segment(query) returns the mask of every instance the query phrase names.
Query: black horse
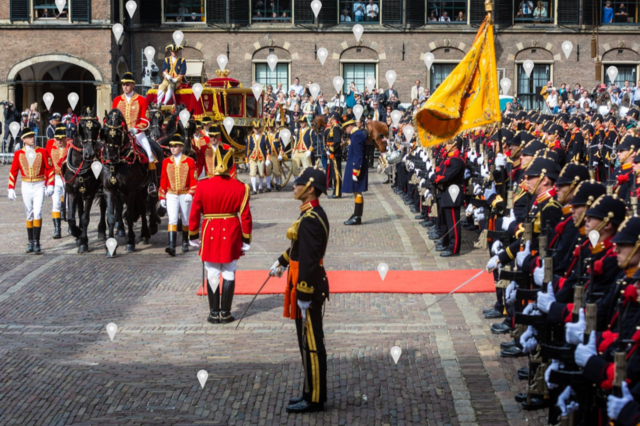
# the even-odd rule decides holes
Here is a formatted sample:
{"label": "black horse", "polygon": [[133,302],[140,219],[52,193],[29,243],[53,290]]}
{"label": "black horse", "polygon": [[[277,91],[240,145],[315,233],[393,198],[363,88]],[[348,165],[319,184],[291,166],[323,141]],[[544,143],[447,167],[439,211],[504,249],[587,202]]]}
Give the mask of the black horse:
{"label": "black horse", "polygon": [[[100,146],[98,137],[101,126],[95,115],[95,110],[85,106],[79,121],[77,134],[68,145],[67,159],[62,165],[62,177],[65,183],[65,188],[67,195],[67,202],[70,209],[67,220],[72,234],[77,240],[78,248],[78,253],[84,253],[89,251],[88,244],[88,231],[90,219],[90,212],[92,204],[101,184],[100,174],[96,177],[91,167],[93,162],[98,160],[100,152]],[[104,222],[104,211],[101,206],[102,213],[98,233],[104,235],[106,226]],[[80,222],[80,228],[76,224],[76,211]]]}
{"label": "black horse", "polygon": [[[151,235],[147,220],[146,212],[149,211],[151,223],[157,233],[157,225],[160,221],[157,215],[155,203],[148,202],[147,188],[149,181],[146,165],[141,162],[140,153],[142,149],[137,147],[135,139],[129,134],[123,115],[119,110],[115,109],[105,115],[104,125],[100,133],[104,145],[102,159],[103,166],[102,179],[107,205],[107,222],[109,230],[108,238],[114,238],[114,228],[117,216],[122,216],[123,208],[126,204],[126,218],[128,230],[126,252],[135,252],[135,235],[133,227],[137,219],[141,218],[141,238],[144,244],[148,244]],[[111,255],[107,250],[107,257],[116,257],[116,250]]]}
{"label": "black horse", "polygon": [[157,104],[151,104],[148,111],[150,124],[148,130],[148,136],[149,140],[157,143],[165,137],[164,130],[164,114],[161,109]]}

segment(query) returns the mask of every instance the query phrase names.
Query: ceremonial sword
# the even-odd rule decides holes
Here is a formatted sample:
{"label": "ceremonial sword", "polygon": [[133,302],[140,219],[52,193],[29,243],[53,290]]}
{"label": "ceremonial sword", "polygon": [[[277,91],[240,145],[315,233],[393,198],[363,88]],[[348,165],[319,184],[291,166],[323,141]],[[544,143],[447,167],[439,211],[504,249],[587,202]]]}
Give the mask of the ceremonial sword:
{"label": "ceremonial sword", "polygon": [[270,279],[271,275],[270,274],[258,291],[250,303],[244,311],[242,315],[235,328],[236,331],[241,322],[248,310],[250,308],[261,291]]}

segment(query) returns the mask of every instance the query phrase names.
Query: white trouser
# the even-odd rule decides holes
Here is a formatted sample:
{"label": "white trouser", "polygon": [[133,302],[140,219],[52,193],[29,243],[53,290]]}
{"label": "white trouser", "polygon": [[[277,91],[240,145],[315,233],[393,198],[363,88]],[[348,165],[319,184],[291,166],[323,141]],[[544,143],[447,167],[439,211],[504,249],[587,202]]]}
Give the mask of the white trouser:
{"label": "white trouser", "polygon": [[54,193],[52,199],[53,203],[52,208],[52,212],[60,212],[62,203],[64,200],[64,196],[65,194],[63,181],[59,175],[55,175],[55,180]]}
{"label": "white trouser", "polygon": [[204,262],[207,273],[209,284],[214,294],[220,282],[220,274],[222,274],[222,279],[231,281],[235,279],[235,272],[237,264],[237,260],[227,263],[218,263]]}
{"label": "white trouser", "polygon": [[[158,87],[157,94],[157,102],[162,104],[167,105],[172,98],[173,94],[173,87],[176,84],[165,79],[162,84]],[[166,94],[163,89],[166,85]]]}
{"label": "white trouser", "polygon": [[140,131],[136,136],[136,140],[139,146],[140,145],[144,149],[148,157],[150,162],[156,161],[156,160],[151,149],[150,144],[146,136],[146,134],[142,131]]}
{"label": "white trouser", "polygon": [[168,220],[168,225],[177,225],[180,216],[182,219],[182,224],[184,227],[188,227],[191,204],[191,201],[187,202],[186,198],[188,194],[183,194],[179,195],[173,194],[166,194],[166,201]]}
{"label": "white trouser", "polygon": [[21,191],[22,189],[22,196],[25,208],[26,220],[29,221],[42,219],[42,209],[45,193],[45,185],[43,180],[39,182],[22,182]]}

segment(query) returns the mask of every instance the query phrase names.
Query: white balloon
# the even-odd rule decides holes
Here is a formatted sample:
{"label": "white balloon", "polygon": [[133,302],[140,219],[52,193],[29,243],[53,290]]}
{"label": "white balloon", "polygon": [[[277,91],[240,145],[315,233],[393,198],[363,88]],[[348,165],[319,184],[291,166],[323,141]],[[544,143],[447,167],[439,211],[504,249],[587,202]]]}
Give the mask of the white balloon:
{"label": "white balloon", "polygon": [[173,33],[173,39],[175,43],[177,46],[181,46],[184,39],[184,34],[179,30],[178,30]]}
{"label": "white balloon", "polygon": [[263,90],[263,85],[259,84],[260,83],[255,83],[251,88],[255,98],[258,100],[262,94]]}
{"label": "white balloon", "polygon": [[55,0],[55,3],[58,10],[60,14],[63,13],[65,7],[67,2],[65,1],[67,0]]}
{"label": "white balloon", "polygon": [[400,120],[402,117],[402,112],[398,110],[394,110],[391,114],[392,121],[395,127],[396,125],[396,128],[399,124]]}
{"label": "white balloon", "polygon": [[222,54],[221,54],[217,57],[217,61],[220,70],[225,70],[228,63],[228,58],[226,55]]}
{"label": "white balloon", "polygon": [[129,14],[130,18],[133,18],[135,12],[137,8],[137,5],[135,1],[133,0],[129,0],[126,4],[126,6],[125,6]]}
{"label": "white balloon", "polygon": [[32,167],[35,160],[37,156],[35,149],[28,149],[26,153],[26,157],[28,161],[30,167]]}
{"label": "white balloon", "polygon": [[50,92],[48,92],[43,95],[43,99],[46,107],[47,107],[47,110],[49,110],[54,100],[54,95]]}
{"label": "white balloon", "polygon": [[314,14],[316,18],[317,18],[320,11],[322,7],[322,5],[321,1],[317,0],[313,0],[311,3],[311,7]]}
{"label": "white balloon", "polygon": [[311,94],[313,100],[315,100],[320,92],[320,86],[316,83],[314,83],[309,86],[309,91]]}
{"label": "white balloon", "polygon": [[144,50],[144,53],[147,60],[147,62],[153,62],[155,57],[156,52],[155,48],[151,46],[147,46]]}
{"label": "white balloon", "polygon": [[364,29],[362,25],[360,24],[355,24],[353,28],[353,33],[356,38],[357,42],[359,42],[362,36]]}
{"label": "white balloon", "polygon": [[317,54],[322,66],[324,65],[326,60],[328,56],[328,51],[326,48],[322,47],[319,50],[318,48]]}
{"label": "white balloon", "polygon": [[533,61],[529,60],[525,60],[523,64],[523,67],[527,75],[529,78],[534,67],[534,65]]}
{"label": "white balloon", "polygon": [[508,92],[511,86],[511,80],[508,78],[505,77],[500,80],[500,85],[502,89],[503,93],[503,95],[507,95]]}
{"label": "white balloon", "polygon": [[274,54],[269,54],[267,58],[267,62],[272,72],[274,71],[278,63],[278,57]]}
{"label": "white balloon", "polygon": [[365,79],[365,84],[367,88],[370,92],[375,88],[376,82],[375,78],[370,76]]}
{"label": "white balloon", "polygon": [[344,80],[341,76],[336,76],[335,78],[334,76],[333,83],[334,87],[337,93],[342,91],[343,90]]}
{"label": "white balloon", "polygon": [[112,30],[113,33],[116,41],[117,43],[119,41],[124,29],[123,30],[123,26],[119,23],[117,23],[113,25]]}
{"label": "white balloon", "polygon": [[567,59],[568,59],[571,53],[573,48],[573,44],[572,42],[567,40],[568,41],[563,42],[562,45],[562,49]]}
{"label": "white balloon", "polygon": [[235,124],[235,123],[234,119],[230,117],[226,117],[223,121],[223,125],[228,135],[229,134],[230,134]]}
{"label": "white balloon", "polygon": [[199,100],[203,91],[203,87],[201,83],[195,83],[192,87],[192,91],[197,101],[198,100]]}
{"label": "white balloon", "polygon": [[73,92],[68,95],[68,100],[70,104],[71,108],[75,110],[77,104],[79,99],[79,95],[77,93]]}
{"label": "white balloon", "polygon": [[424,54],[424,59],[423,57],[426,66],[430,69],[435,59],[433,53],[429,52],[428,52]]}
{"label": "white balloon", "polygon": [[363,113],[364,109],[362,105],[358,104],[356,104],[353,108],[353,112],[357,121],[359,121]]}
{"label": "white balloon", "polygon": [[21,126],[19,122],[12,122],[9,127],[10,129],[10,131],[14,139],[17,138],[18,135],[21,129]]}
{"label": "white balloon", "polygon": [[396,72],[393,70],[388,70],[385,75],[389,85],[392,86],[393,86],[397,76]]}
{"label": "white balloon", "polygon": [[403,128],[403,132],[406,138],[407,142],[411,142],[412,139],[414,135],[415,130],[412,125],[407,125]]}
{"label": "white balloon", "polygon": [[186,110],[181,111],[179,115],[179,119],[185,128],[191,116],[189,111],[185,109]]}
{"label": "white balloon", "polygon": [[618,74],[618,70],[617,67],[613,66],[609,66],[607,69],[607,74],[609,77],[612,84],[615,83],[616,78]]}
{"label": "white balloon", "polygon": [[280,131],[280,137],[285,147],[288,146],[291,138],[291,133],[289,129],[284,129]]}

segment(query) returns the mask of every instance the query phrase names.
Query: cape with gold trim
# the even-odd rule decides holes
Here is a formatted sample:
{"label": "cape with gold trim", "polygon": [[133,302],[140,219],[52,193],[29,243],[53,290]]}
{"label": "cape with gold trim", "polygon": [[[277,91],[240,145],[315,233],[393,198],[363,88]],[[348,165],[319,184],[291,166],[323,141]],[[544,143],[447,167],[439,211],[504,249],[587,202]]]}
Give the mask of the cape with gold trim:
{"label": "cape with gold trim", "polygon": [[418,132],[418,137],[423,146],[429,146],[439,144],[451,139],[461,132],[500,121],[501,117],[494,44],[493,24],[489,16],[483,22],[469,51],[458,65],[432,95],[415,116],[415,126]]}

